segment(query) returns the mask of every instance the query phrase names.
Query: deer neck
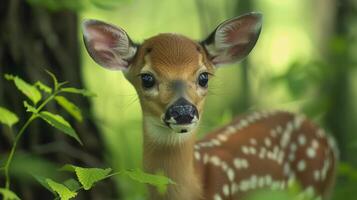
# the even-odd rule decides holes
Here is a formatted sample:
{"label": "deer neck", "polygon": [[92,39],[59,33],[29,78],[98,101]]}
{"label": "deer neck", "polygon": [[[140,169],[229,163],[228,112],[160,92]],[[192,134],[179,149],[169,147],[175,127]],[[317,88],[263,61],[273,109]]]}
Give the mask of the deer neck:
{"label": "deer neck", "polygon": [[144,118],[144,135],[143,162],[145,170],[150,173],[162,172],[166,176],[173,180],[176,184],[169,185],[167,191],[164,195],[158,194],[155,188],[149,188],[151,199],[164,200],[168,199],[173,200],[196,200],[201,199],[201,187],[199,175],[195,172],[193,156],[195,138],[195,134],[191,133],[180,134],[171,132],[169,129],[162,127],[155,126],[146,120]]}

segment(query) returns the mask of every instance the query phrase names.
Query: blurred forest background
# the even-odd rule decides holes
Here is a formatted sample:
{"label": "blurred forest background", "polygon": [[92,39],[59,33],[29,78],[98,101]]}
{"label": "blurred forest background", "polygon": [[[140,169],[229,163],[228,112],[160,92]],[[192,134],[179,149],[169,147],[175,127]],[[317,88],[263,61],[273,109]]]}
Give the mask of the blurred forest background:
{"label": "blurred forest background", "polygon": [[[341,162],[333,199],[356,200],[357,192],[357,6],[357,0],[287,0],[283,1],[269,0],[153,0],[149,1],[141,0],[0,0],[0,105],[9,108],[19,115],[26,115],[22,104],[23,98],[4,77],[5,73],[15,74],[31,82],[41,80],[49,84],[50,80],[43,69],[51,70],[61,81],[68,81],[76,87],[84,87],[97,94],[97,98],[72,98],[71,100],[81,107],[84,117],[83,122],[71,121],[84,143],[84,147],[79,146],[43,123],[34,123],[28,130],[12,165],[11,174],[15,180],[12,189],[24,199],[51,199],[51,194],[37,184],[29,174],[35,173],[55,177],[57,168],[65,163],[75,163],[79,165],[96,167],[109,166],[116,170],[141,168],[141,114],[137,97],[134,90],[119,72],[106,71],[95,64],[84,50],[81,33],[81,20],[89,18],[99,19],[123,27],[134,41],[141,42],[146,38],[164,32],[176,32],[198,40],[203,39],[223,20],[252,11],[262,12],[264,16],[263,30],[256,46],[248,58],[242,63],[220,68],[210,84],[211,90],[206,106],[200,131],[200,136],[228,122],[236,115],[255,110],[265,110],[280,109],[304,113],[335,136],[340,150]],[[97,185],[94,190],[82,194],[76,199],[113,199],[136,200],[145,199],[146,190],[144,185],[124,177],[119,176]],[[7,157],[14,137],[7,126],[0,126],[0,163]],[[49,104],[48,110],[66,115],[54,104]],[[0,184],[4,183],[0,175]]]}

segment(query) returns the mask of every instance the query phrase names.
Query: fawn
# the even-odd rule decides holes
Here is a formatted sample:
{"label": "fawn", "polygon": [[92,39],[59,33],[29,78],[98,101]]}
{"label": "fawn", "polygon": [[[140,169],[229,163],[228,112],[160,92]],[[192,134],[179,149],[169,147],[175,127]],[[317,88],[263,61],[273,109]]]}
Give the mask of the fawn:
{"label": "fawn", "polygon": [[146,40],[140,45],[133,42],[123,29],[97,20],[86,20],[83,24],[84,41],[88,52],[95,62],[108,69],[123,71],[126,78],[135,88],[139,97],[143,115],[143,160],[145,171],[152,173],[160,171],[177,183],[169,186],[167,191],[163,196],[150,187],[150,199],[189,200],[210,199],[214,200],[243,199],[251,192],[261,189],[283,190],[293,181],[300,183],[303,189],[301,195],[312,195],[317,199],[327,199],[334,183],[337,155],[333,141],[319,128],[302,116],[284,112],[257,112],[237,118],[231,123],[209,134],[197,143],[194,137],[202,115],[204,102],[207,94],[209,80],[220,65],[239,61],[248,55],[255,45],[260,34],[262,25],[262,15],[258,13],[249,13],[221,23],[205,40],[198,42],[181,35],[169,33],[160,34]]}

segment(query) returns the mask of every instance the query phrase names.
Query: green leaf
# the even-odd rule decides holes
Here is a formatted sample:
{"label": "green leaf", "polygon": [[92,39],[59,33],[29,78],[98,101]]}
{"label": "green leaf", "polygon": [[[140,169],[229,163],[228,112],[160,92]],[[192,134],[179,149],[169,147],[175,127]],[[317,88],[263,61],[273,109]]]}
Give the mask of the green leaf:
{"label": "green leaf", "polygon": [[37,112],[36,108],[32,106],[26,101],[23,102],[25,109],[26,107],[26,112],[28,112],[37,113]]}
{"label": "green leaf", "polygon": [[20,200],[20,198],[13,192],[9,190],[4,188],[0,188],[0,194],[2,194],[4,200]]}
{"label": "green leaf", "polygon": [[75,172],[75,170],[76,166],[70,164],[66,164],[58,170],[63,171]]}
{"label": "green leaf", "polygon": [[134,169],[136,170],[127,170],[123,173],[129,176],[132,179],[141,183],[144,183],[152,185],[156,187],[160,193],[164,193],[166,191],[168,183],[169,184],[174,184],[176,183],[167,177],[162,175],[158,175],[150,174],[146,173],[139,169]]}
{"label": "green leaf", "polygon": [[61,91],[64,92],[78,94],[80,94],[84,96],[91,97],[95,97],[96,95],[96,94],[85,89],[79,89],[71,87],[66,87],[68,88],[62,88]]}
{"label": "green leaf", "polygon": [[52,89],[48,86],[39,81],[37,81],[34,85],[38,87],[40,89],[46,93],[50,93],[48,94],[52,93]]}
{"label": "green leaf", "polygon": [[52,78],[55,90],[58,89],[58,81],[55,75],[51,72],[47,70],[45,70],[48,75]]}
{"label": "green leaf", "polygon": [[17,115],[3,107],[0,107],[0,123],[2,123],[8,125],[10,127],[11,127],[19,121],[19,117],[18,119]]}
{"label": "green leaf", "polygon": [[58,183],[50,179],[46,179],[46,181],[50,188],[60,196],[61,200],[68,200],[75,197],[77,194],[76,192],[72,191],[67,187],[64,185],[60,183]]}
{"label": "green leaf", "polygon": [[349,178],[351,180],[357,181],[357,169],[352,166],[352,165],[348,163],[340,162],[338,168],[338,172],[340,176],[344,176]]}
{"label": "green leaf", "polygon": [[79,181],[82,185],[85,190],[89,190],[95,183],[106,178],[107,176],[112,170],[111,168],[104,169],[96,168],[89,168],[75,167],[74,165],[75,171],[75,172]]}
{"label": "green leaf", "polygon": [[64,185],[68,187],[71,191],[78,191],[81,187],[80,183],[74,179],[70,178],[72,179],[69,179],[63,182]]}
{"label": "green leaf", "polygon": [[82,143],[74,129],[71,126],[64,118],[59,115],[58,115],[45,111],[41,112],[40,111],[39,115],[42,119],[54,127],[62,131],[66,134],[74,138],[75,139],[82,145]]}
{"label": "green leaf", "polygon": [[35,104],[36,104],[41,100],[42,96],[40,92],[38,91],[36,87],[26,82],[20,78],[19,77],[7,74],[5,74],[5,78],[8,80],[10,80],[14,81],[16,87],[24,94]]}
{"label": "green leaf", "polygon": [[69,101],[69,100],[62,96],[56,96],[55,99],[59,105],[65,109],[68,113],[74,117],[77,121],[82,122],[83,119],[81,111],[75,104]]}
{"label": "green leaf", "polygon": [[46,178],[42,176],[36,175],[32,175],[38,183],[39,183],[45,188],[51,192],[53,193],[55,192],[51,189],[46,180],[48,178]]}

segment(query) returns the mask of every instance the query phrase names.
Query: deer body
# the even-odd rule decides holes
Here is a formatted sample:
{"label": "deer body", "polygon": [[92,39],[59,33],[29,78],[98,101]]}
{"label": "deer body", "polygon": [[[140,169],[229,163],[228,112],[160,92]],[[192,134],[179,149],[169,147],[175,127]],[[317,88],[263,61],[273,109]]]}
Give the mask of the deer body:
{"label": "deer body", "polygon": [[333,184],[336,159],[332,142],[328,140],[323,131],[301,116],[283,112],[269,112],[255,113],[240,118],[228,125],[208,135],[196,144],[195,135],[202,113],[209,80],[219,65],[241,60],[252,50],[258,38],[261,28],[261,14],[251,13],[225,21],[204,41],[198,42],[177,34],[162,34],[150,38],[140,45],[134,44],[123,29],[95,20],[84,21],[84,39],[88,52],[97,63],[109,69],[123,71],[126,78],[136,88],[143,113],[144,146],[143,151],[144,167],[147,172],[155,173],[161,171],[177,184],[168,186],[168,191],[164,195],[158,194],[156,190],[150,187],[150,198],[156,200],[162,199],[169,200],[234,200],[243,199],[249,192],[264,188],[273,189],[286,189],[289,182],[296,181],[300,183],[308,194],[314,193],[317,198],[326,198]]}

